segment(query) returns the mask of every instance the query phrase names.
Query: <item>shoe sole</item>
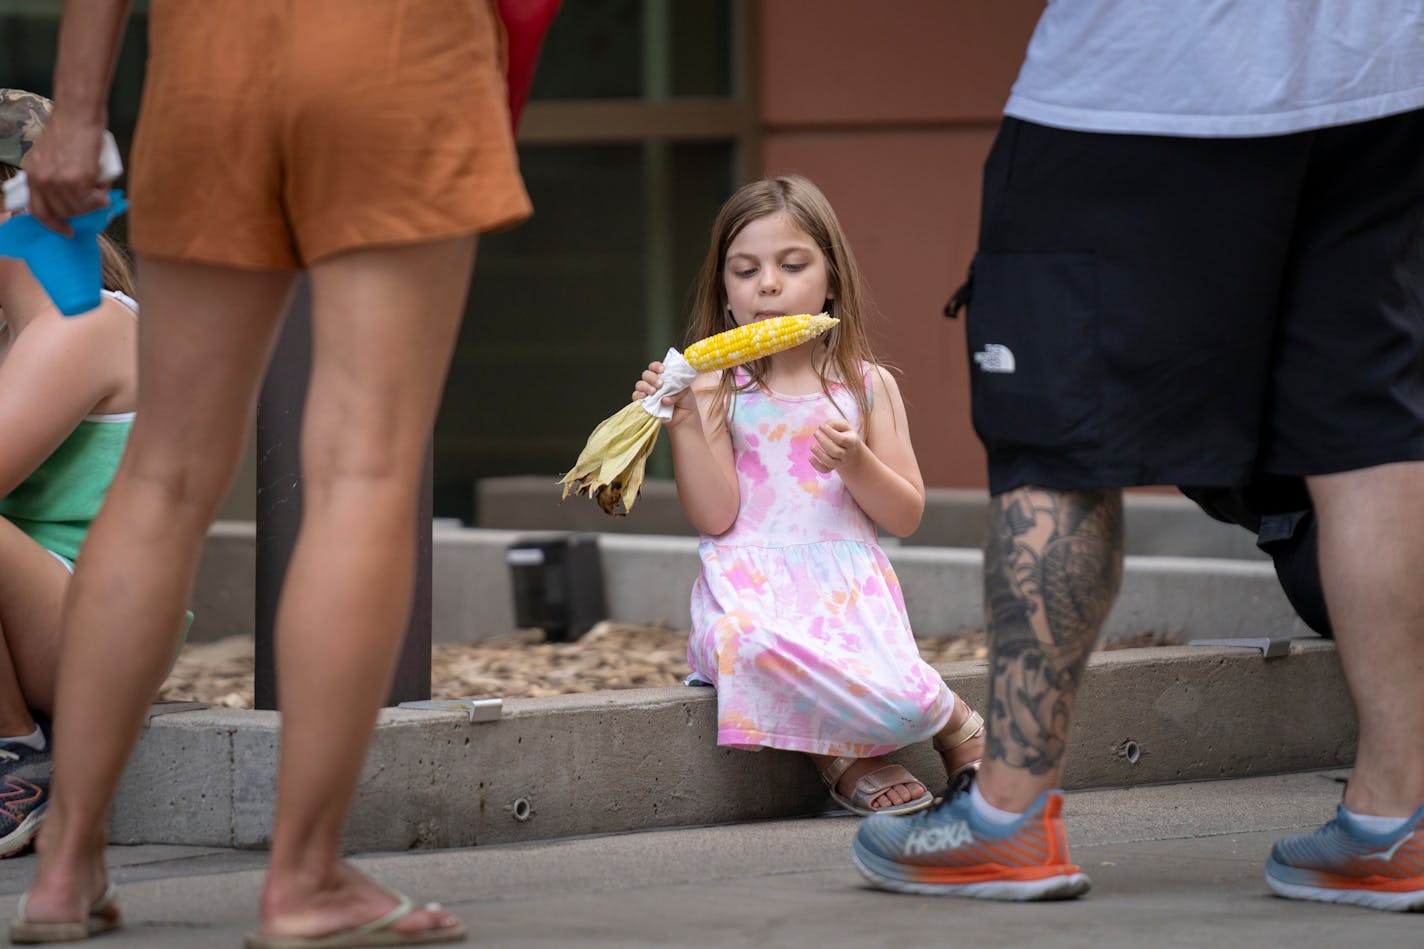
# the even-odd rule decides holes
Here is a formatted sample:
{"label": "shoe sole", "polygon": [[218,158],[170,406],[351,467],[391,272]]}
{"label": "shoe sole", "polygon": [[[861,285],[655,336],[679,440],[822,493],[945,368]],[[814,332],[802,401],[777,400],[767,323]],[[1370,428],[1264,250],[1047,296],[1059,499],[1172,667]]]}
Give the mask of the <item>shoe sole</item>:
{"label": "shoe sole", "polygon": [[1277,895],[1287,898],[1349,904],[1378,910],[1398,912],[1424,911],[1424,890],[1393,892],[1360,888],[1340,888],[1322,887],[1285,882],[1272,875],[1273,868],[1278,868],[1282,872],[1287,872],[1291,869],[1272,860],[1268,860],[1265,878],[1267,884]]}
{"label": "shoe sole", "polygon": [[[944,883],[929,883],[904,879],[899,865],[854,848],[852,854],[856,867],[871,885],[884,890],[919,895],[971,898],[1004,901],[1038,901],[1071,899],[1089,891],[1091,880],[1076,867],[1066,866],[1062,868],[1064,872],[1031,880],[1007,879],[958,884]],[[1051,867],[1041,869],[1052,871]]]}
{"label": "shoe sole", "polygon": [[15,831],[0,839],[0,860],[21,854],[31,845],[43,822],[48,803],[47,801],[28,815]]}

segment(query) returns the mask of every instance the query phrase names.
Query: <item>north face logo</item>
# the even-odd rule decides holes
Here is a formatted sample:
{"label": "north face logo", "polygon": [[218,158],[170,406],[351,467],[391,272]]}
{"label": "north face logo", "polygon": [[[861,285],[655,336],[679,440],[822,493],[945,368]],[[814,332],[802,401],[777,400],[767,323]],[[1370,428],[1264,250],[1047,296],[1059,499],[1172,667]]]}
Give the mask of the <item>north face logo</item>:
{"label": "north face logo", "polygon": [[982,371],[998,373],[1013,373],[1015,369],[1015,358],[1013,352],[1004,344],[990,343],[985,345],[983,350],[973,354],[973,359]]}

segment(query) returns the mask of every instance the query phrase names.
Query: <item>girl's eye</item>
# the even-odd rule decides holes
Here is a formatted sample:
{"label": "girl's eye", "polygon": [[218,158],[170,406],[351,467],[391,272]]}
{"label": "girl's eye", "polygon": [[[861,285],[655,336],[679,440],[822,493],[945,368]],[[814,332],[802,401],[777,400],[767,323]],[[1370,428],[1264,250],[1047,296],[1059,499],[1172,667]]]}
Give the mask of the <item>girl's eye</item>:
{"label": "girl's eye", "polygon": [[783,265],[784,269],[793,272],[797,272],[806,268],[807,264],[803,263],[787,263]]}
{"label": "girl's eye", "polygon": [[747,278],[755,275],[757,272],[757,268],[750,268],[742,270],[734,271],[734,275],[740,278]]}

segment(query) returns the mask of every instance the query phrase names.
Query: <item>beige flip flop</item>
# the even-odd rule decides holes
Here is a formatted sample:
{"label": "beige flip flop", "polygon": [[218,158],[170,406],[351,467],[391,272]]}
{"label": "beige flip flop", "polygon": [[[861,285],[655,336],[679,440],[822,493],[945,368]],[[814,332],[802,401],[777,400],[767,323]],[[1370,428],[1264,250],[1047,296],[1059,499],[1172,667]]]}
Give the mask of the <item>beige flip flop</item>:
{"label": "beige flip flop", "polygon": [[[406,894],[390,891],[399,902],[390,912],[368,923],[353,928],[319,936],[269,936],[258,933],[247,934],[244,943],[245,949],[352,949],[356,947],[394,947],[459,942],[466,938],[467,930],[462,924],[446,928],[407,932],[391,930],[391,927],[417,909],[414,903]],[[430,903],[424,908],[436,908],[438,904]]]}
{"label": "beige flip flop", "polygon": [[116,893],[114,886],[110,883],[103,894],[91,904],[84,920],[57,922],[31,922],[26,917],[27,892],[22,894],[17,905],[15,918],[11,924],[9,935],[12,944],[37,944],[80,941],[122,926],[122,918],[116,914],[111,915],[103,912],[111,907]]}

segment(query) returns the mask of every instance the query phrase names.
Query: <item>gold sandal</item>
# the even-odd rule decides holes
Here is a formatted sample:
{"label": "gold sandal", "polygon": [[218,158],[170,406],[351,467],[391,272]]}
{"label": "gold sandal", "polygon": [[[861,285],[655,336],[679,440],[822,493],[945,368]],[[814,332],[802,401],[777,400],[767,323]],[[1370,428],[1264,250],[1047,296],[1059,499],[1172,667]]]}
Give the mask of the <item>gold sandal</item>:
{"label": "gold sandal", "polygon": [[[948,772],[948,754],[960,746],[984,733],[984,721],[981,715],[968,706],[962,699],[956,697],[956,701],[965,706],[969,711],[969,715],[962,724],[953,734],[943,737],[936,735],[932,741],[945,763]],[[982,763],[982,757],[952,770],[948,775],[948,786],[951,791],[956,790],[970,778],[979,768]]]}
{"label": "gold sandal", "polygon": [[820,776],[827,786],[831,797],[843,807],[860,816],[910,814],[928,807],[934,802],[934,796],[927,788],[921,796],[907,803],[876,809],[871,806],[872,801],[894,785],[923,784],[901,765],[887,763],[863,775],[857,780],[849,798],[837,790],[838,780],[860,759],[843,756],[835,758],[820,771]]}

